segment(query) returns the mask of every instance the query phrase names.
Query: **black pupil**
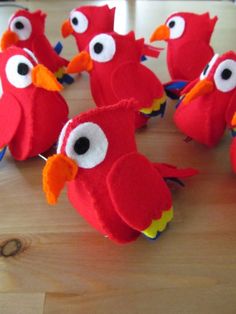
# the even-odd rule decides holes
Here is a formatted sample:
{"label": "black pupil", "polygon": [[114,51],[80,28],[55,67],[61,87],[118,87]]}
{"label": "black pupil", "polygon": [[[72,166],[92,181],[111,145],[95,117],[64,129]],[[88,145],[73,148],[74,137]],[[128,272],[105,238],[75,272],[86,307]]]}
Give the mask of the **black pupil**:
{"label": "black pupil", "polygon": [[169,23],[169,27],[172,28],[175,26],[175,21],[172,21]]}
{"label": "black pupil", "polygon": [[209,65],[208,63],[204,69],[203,74],[204,75],[205,75],[209,67]]}
{"label": "black pupil", "polygon": [[78,25],[78,20],[75,16],[72,20],[72,22],[74,25]]}
{"label": "black pupil", "polygon": [[94,49],[95,53],[99,54],[100,53],[101,53],[103,49],[103,45],[102,44],[98,42],[98,44],[97,42],[94,46]]}
{"label": "black pupil", "polygon": [[20,30],[24,28],[24,26],[22,22],[19,21],[15,23],[15,27]]}
{"label": "black pupil", "polygon": [[75,142],[74,147],[74,151],[79,155],[85,154],[89,149],[90,145],[90,142],[88,138],[84,137],[81,137]]}
{"label": "black pupil", "polygon": [[231,77],[232,73],[232,71],[231,70],[226,68],[226,69],[223,70],[221,74],[222,79],[227,80]]}
{"label": "black pupil", "polygon": [[19,63],[17,70],[18,74],[23,75],[27,75],[29,71],[29,66],[27,64],[23,63]]}

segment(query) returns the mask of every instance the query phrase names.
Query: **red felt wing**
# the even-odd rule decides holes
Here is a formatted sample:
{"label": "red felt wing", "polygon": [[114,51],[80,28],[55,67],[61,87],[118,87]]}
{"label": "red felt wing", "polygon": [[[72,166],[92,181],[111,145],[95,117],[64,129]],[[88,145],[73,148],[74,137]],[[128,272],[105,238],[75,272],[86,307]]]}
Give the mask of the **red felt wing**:
{"label": "red felt wing", "polygon": [[124,221],[131,227],[139,231],[146,229],[151,224],[152,220],[160,218],[163,211],[171,209],[171,197],[167,186],[162,178],[150,162],[143,156],[137,153],[131,153],[120,158],[114,165],[110,171],[107,178],[107,184],[111,199],[117,212]]}
{"label": "red felt wing", "polygon": [[163,97],[164,93],[163,86],[153,72],[141,64],[133,62],[127,62],[129,63],[124,63],[115,70],[112,76],[112,86],[114,93],[118,99],[135,98],[140,104],[140,108],[149,107],[152,105],[154,99],[158,99]]}
{"label": "red felt wing", "polygon": [[169,70],[173,79],[183,79],[191,81],[197,78],[200,74],[206,65],[211,59],[214,54],[213,50],[208,44],[203,41],[189,41],[183,44],[177,49],[172,49],[170,54],[168,52],[168,64]]}
{"label": "red felt wing", "polygon": [[226,115],[225,117],[226,121],[228,127],[235,127],[235,125],[232,125],[232,121],[233,117],[236,112],[236,89],[232,96],[230,100],[230,102],[227,108]]}
{"label": "red felt wing", "polygon": [[61,67],[66,66],[68,65],[68,61],[57,54],[46,37],[43,35],[39,36],[37,36],[33,43],[33,51],[39,62],[46,66],[48,69],[54,73],[58,71]]}
{"label": "red felt wing", "polygon": [[18,127],[21,119],[21,109],[19,104],[16,99],[12,96],[8,94],[4,94],[0,100],[0,148],[1,148],[9,144],[13,138]]}

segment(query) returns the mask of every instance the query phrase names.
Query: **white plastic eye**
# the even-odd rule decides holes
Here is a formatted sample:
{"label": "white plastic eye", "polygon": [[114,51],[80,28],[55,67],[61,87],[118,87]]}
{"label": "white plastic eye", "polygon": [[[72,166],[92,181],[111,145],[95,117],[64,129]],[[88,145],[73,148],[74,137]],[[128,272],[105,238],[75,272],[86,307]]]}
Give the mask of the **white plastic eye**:
{"label": "white plastic eye", "polygon": [[27,40],[30,36],[32,31],[32,27],[30,21],[26,18],[23,16],[19,16],[15,18],[10,22],[10,29],[11,31],[16,33],[18,36],[20,40]]}
{"label": "white plastic eye", "polygon": [[64,139],[66,132],[67,128],[69,124],[72,120],[71,120],[67,121],[67,122],[62,129],[58,140],[57,147],[57,152],[58,154],[61,153],[61,150]]}
{"label": "white plastic eye", "polygon": [[182,17],[178,16],[177,16],[170,18],[166,23],[166,24],[170,31],[170,39],[175,39],[181,37],[185,29],[185,21]]}
{"label": "white plastic eye", "polygon": [[70,15],[70,22],[73,29],[76,33],[83,33],[87,30],[88,26],[88,20],[86,16],[82,13],[79,11],[72,11]]}
{"label": "white plastic eye", "polygon": [[214,79],[217,89],[218,89],[223,92],[228,92],[232,90],[236,87],[236,61],[235,61],[231,59],[227,59],[220,63],[216,70],[214,75]]}
{"label": "white plastic eye", "polygon": [[24,56],[22,55],[15,55],[10,58],[7,62],[6,67],[6,75],[9,82],[14,86],[18,88],[24,88],[30,85],[32,82],[31,72],[33,67],[32,63]]}
{"label": "white plastic eye", "polygon": [[112,36],[105,34],[99,34],[92,39],[89,45],[89,50],[91,58],[96,61],[101,62],[106,62],[110,61],[113,57],[116,51],[116,46],[115,41]]}
{"label": "white plastic eye", "polygon": [[200,80],[202,80],[206,78],[210,72],[210,71],[218,58],[219,55],[217,54],[215,54],[210,61],[205,67],[200,76]]}
{"label": "white plastic eye", "polygon": [[65,151],[68,156],[77,162],[79,167],[87,169],[93,168],[102,162],[105,158],[107,152],[108,146],[108,141],[103,131],[97,124],[91,122],[87,122],[81,124],[72,131],[69,136],[67,142]]}

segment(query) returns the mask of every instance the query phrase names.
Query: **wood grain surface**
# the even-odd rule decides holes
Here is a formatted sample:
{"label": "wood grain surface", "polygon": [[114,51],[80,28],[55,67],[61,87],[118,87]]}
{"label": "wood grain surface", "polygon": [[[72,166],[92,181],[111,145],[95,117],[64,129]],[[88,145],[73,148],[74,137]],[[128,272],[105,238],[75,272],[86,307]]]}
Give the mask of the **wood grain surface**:
{"label": "wood grain surface", "polygon": [[[199,169],[201,174],[186,181],[186,188],[179,188],[173,191],[175,218],[168,229],[158,240],[153,242],[141,237],[135,242],[124,246],[116,245],[96,232],[75,211],[69,203],[64,192],[57,207],[47,206],[41,187],[41,172],[45,162],[41,158],[36,158],[23,162],[15,162],[9,153],[0,165],[0,314],[59,314],[98,313],[198,314],[236,314],[236,176],[232,174],[228,155],[231,136],[227,133],[219,146],[211,150],[193,142],[187,144],[183,141],[184,137],[175,127],[172,120],[174,109],[174,102],[169,102],[165,119],[152,119],[147,129],[138,132],[136,136],[139,150],[153,161],[162,161],[182,166],[191,166]],[[211,16],[218,15],[219,19],[213,37],[212,43],[216,51],[222,53],[230,49],[236,50],[236,7],[232,2],[194,1],[17,1],[33,10],[40,8],[48,13],[46,28],[48,36],[53,44],[60,38],[60,24],[67,16],[70,10],[78,5],[107,3],[111,6],[118,6],[115,27],[118,32],[125,33],[133,28],[138,36],[148,38],[156,26],[163,22],[168,15],[174,11],[211,12]],[[83,73],[72,86],[66,87],[63,93],[70,107],[71,116],[94,106],[90,93],[88,76]],[[150,60],[146,63],[164,82],[169,79],[165,63],[165,51],[158,60]],[[70,58],[77,52],[73,38],[63,40],[65,57]],[[0,7],[0,31],[4,30],[7,20],[14,9]]]}

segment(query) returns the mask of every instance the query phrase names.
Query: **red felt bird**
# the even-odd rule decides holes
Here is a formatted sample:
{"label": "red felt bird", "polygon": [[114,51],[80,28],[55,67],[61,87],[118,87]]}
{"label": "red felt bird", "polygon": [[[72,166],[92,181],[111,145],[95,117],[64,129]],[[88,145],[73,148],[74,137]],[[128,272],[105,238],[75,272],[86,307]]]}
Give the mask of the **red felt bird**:
{"label": "red felt bird", "polygon": [[[226,112],[226,121],[227,125],[231,130],[232,135],[233,137],[232,142],[230,148],[230,156],[232,168],[235,173],[236,173],[236,87],[234,93],[234,94],[230,102]],[[235,77],[235,82],[236,80],[236,75]],[[235,64],[235,68],[236,70],[236,66]],[[235,60],[236,62],[236,57]]]}
{"label": "red felt bird", "polygon": [[153,239],[164,230],[168,222],[172,219],[173,213],[171,195],[163,177],[186,177],[197,173],[191,169],[179,170],[174,167],[163,164],[152,163],[144,156],[136,151],[134,121],[136,106],[135,102],[131,100],[124,100],[115,105],[97,108],[81,114],[68,122],[62,130],[58,144],[57,154],[49,158],[43,172],[43,187],[49,204],[55,204],[62,188],[67,181],[68,199],[83,217],[100,232],[116,242],[123,243],[133,241],[142,233]]}
{"label": "red felt bird", "polygon": [[95,103],[99,107],[117,103],[120,100],[133,97],[138,101],[140,110],[136,115],[136,127],[140,127],[146,124],[149,117],[164,113],[166,97],[162,84],[153,72],[140,62],[145,45],[143,39],[136,40],[133,31],[126,35],[120,35],[114,32],[112,33],[104,33],[96,35],[90,42],[87,48],[78,55],[72,59],[67,68],[67,73],[77,73],[83,71],[88,71],[90,75],[90,80],[91,90]]}
{"label": "red felt bird", "polygon": [[200,75],[203,68],[209,61],[213,57],[214,53],[213,49],[210,45],[211,36],[218,18],[216,17],[210,20],[209,13],[198,15],[198,14],[183,12],[178,12],[169,16],[164,25],[159,26],[153,33],[151,36],[150,41],[163,40],[167,41],[167,64],[170,75],[173,80],[184,80],[191,81]]}
{"label": "red felt bird", "polygon": [[229,51],[221,56],[215,55],[205,68],[200,76],[200,78],[190,84],[183,92],[186,94],[176,111],[174,116],[174,120],[178,128],[189,137],[207,146],[212,147],[216,145],[224,134],[227,122],[226,119],[226,114],[229,107],[236,103],[236,55],[234,51]]}
{"label": "red felt bird", "polygon": [[38,63],[32,52],[27,49],[23,49],[16,47],[11,47],[0,54],[0,75],[2,87],[2,96],[0,99],[0,148],[8,145],[13,157],[18,160],[23,160],[35,156],[48,150],[56,141],[62,127],[67,120],[68,112],[68,108],[66,102],[58,92],[62,87],[58,82],[53,74],[44,66]]}
{"label": "red felt bird", "polygon": [[68,61],[58,55],[53,48],[50,43],[45,34],[45,22],[46,14],[39,10],[34,12],[30,12],[26,10],[18,10],[10,19],[8,25],[8,29],[3,35],[1,41],[1,49],[4,50],[10,46],[15,45],[22,48],[26,48],[32,51],[40,63],[47,67],[51,72],[55,73],[58,77],[62,76],[61,72],[63,72],[62,68],[68,65]]}
{"label": "red felt bird", "polygon": [[103,33],[112,32],[114,29],[114,22],[115,8],[110,9],[107,5],[102,6],[83,6],[73,9],[70,13],[69,19],[65,20],[62,26],[61,30],[63,37],[68,37],[69,35],[73,35],[76,41],[77,45],[79,51],[81,51],[86,48],[86,47],[90,41],[95,35],[99,33]]}

